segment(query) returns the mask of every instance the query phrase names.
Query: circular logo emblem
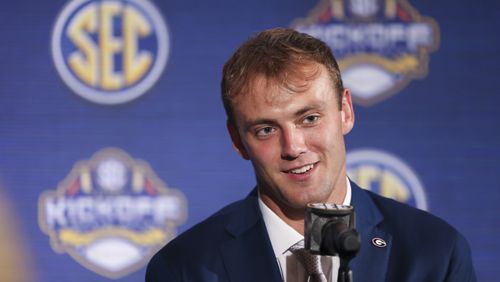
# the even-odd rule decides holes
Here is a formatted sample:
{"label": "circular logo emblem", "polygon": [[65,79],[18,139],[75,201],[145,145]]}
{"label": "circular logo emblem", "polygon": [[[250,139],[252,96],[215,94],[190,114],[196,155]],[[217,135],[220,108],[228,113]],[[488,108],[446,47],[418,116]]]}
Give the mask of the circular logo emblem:
{"label": "circular logo emblem", "polygon": [[349,177],[360,186],[384,196],[416,207],[423,210],[427,210],[427,201],[423,187],[416,174],[410,167],[397,157],[384,151],[368,149],[351,151],[347,155],[347,168]]}
{"label": "circular logo emblem", "polygon": [[169,42],[168,31],[162,17],[156,8],[146,0],[110,0],[106,1],[88,0],[73,0],[66,5],[58,16],[52,35],[52,55],[58,73],[71,90],[82,97],[93,102],[101,104],[118,104],[130,101],[144,94],[157,80],[161,74],[166,64],[169,51]]}
{"label": "circular logo emblem", "polygon": [[386,247],[387,245],[386,241],[380,238],[373,238],[372,240],[372,244],[377,247],[382,248]]}

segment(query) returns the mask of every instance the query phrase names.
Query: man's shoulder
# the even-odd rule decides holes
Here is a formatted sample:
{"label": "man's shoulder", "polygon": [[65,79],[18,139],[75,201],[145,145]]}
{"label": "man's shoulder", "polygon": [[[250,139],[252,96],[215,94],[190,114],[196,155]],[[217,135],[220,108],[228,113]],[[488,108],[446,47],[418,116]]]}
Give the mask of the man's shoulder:
{"label": "man's shoulder", "polygon": [[438,230],[441,232],[449,232],[453,233],[457,232],[456,229],[444,220],[428,212],[408,205],[389,198],[384,197],[369,191],[367,191],[373,201],[384,217],[384,221],[388,227],[394,228],[396,230],[407,230],[423,232],[427,231]]}
{"label": "man's shoulder", "polygon": [[[216,275],[213,273],[205,273],[203,272],[206,267],[222,271],[223,267],[220,257],[220,247],[234,238],[234,230],[243,230],[252,226],[251,220],[258,221],[257,204],[256,196],[253,193],[244,199],[229,204],[202,221],[187,230],[178,236],[161,249],[153,256],[148,264],[146,278],[147,281],[164,281],[165,277],[170,277],[165,281],[180,281],[182,275],[200,275],[204,276]],[[189,274],[183,273],[187,271]]]}
{"label": "man's shoulder", "polygon": [[[456,229],[444,220],[430,213],[381,196],[369,191],[366,191],[382,216],[382,220],[376,226],[392,236],[391,245],[391,262],[399,269],[402,261],[425,273],[422,269],[427,269],[436,276],[446,277],[445,281],[476,281],[471,257],[470,246],[462,234]],[[400,274],[404,276],[408,273],[401,274],[400,270],[394,270],[392,274],[395,278]],[[446,262],[443,269],[443,262]]]}
{"label": "man's shoulder", "polygon": [[171,254],[175,254],[176,260],[184,256],[189,257],[206,252],[210,253],[213,249],[217,248],[220,243],[229,239],[231,236],[227,229],[229,224],[233,221],[237,220],[241,213],[245,213],[247,210],[252,209],[252,200],[249,195],[247,198],[233,202],[222,208],[207,218],[196,224],[181,234],[171,241],[158,252],[157,256],[169,257]]}
{"label": "man's shoulder", "polygon": [[457,229],[441,218],[428,212],[388,198],[383,197],[367,190],[367,192],[383,216],[383,220],[378,227],[393,235],[394,241],[392,242],[402,249],[418,249],[423,253],[432,252],[438,250],[449,253],[451,255],[458,250],[468,252],[469,248],[467,241]]}

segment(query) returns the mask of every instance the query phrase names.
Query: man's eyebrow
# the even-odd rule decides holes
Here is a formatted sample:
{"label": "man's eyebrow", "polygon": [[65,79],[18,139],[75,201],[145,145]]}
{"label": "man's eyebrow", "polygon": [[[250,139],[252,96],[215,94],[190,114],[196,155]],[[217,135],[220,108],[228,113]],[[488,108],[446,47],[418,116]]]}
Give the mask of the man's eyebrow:
{"label": "man's eyebrow", "polygon": [[248,129],[256,125],[265,124],[274,124],[276,123],[275,120],[266,118],[257,118],[259,119],[252,120],[245,122],[244,128]]}
{"label": "man's eyebrow", "polygon": [[295,112],[295,116],[297,117],[301,116],[306,113],[312,111],[322,110],[324,109],[324,105],[322,104],[312,104],[314,105],[310,105],[303,107],[305,108],[299,109],[299,110]]}

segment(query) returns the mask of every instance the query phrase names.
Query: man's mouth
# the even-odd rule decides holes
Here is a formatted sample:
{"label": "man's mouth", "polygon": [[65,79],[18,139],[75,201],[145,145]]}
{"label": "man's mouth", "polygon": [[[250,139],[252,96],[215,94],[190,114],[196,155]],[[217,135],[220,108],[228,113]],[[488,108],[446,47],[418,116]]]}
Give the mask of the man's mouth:
{"label": "man's mouth", "polygon": [[314,166],[314,164],[311,164],[298,168],[287,171],[288,173],[297,174],[302,174],[306,173],[311,170]]}

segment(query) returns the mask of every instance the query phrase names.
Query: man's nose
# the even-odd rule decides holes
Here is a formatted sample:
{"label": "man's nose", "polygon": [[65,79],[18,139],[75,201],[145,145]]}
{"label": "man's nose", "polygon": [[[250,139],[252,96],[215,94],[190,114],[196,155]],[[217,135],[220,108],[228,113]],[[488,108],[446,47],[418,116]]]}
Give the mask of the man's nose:
{"label": "man's nose", "polygon": [[298,129],[294,127],[290,127],[282,130],[281,143],[282,150],[281,154],[281,158],[287,160],[292,160],[298,158],[301,154],[306,152],[306,146],[305,137],[303,133]]}

